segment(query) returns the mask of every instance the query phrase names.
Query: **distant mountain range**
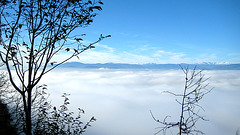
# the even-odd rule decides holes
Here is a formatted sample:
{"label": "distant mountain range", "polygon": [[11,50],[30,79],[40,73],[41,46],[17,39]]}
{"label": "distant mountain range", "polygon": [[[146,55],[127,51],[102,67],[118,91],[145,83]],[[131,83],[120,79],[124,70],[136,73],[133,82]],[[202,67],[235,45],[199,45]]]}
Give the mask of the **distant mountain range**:
{"label": "distant mountain range", "polygon": [[191,64],[181,63],[183,64],[153,64],[155,63],[147,64],[133,64],[115,63],[104,63],[88,64],[77,62],[67,62],[60,66],[60,67],[65,68],[73,68],[92,69],[163,69],[161,70],[170,69],[180,69],[180,65],[183,66],[189,66],[189,68],[193,68],[197,65],[197,69],[210,70],[240,70],[240,64],[225,64],[209,63]]}

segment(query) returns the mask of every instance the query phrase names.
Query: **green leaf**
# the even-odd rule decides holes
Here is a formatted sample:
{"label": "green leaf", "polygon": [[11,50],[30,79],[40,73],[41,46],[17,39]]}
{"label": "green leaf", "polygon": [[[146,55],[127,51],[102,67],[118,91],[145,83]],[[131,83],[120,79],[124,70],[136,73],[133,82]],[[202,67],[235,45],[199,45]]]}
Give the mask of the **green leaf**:
{"label": "green leaf", "polygon": [[67,52],[71,50],[68,48],[65,49]]}
{"label": "green leaf", "polygon": [[102,7],[100,6],[94,6],[95,9],[102,10]]}
{"label": "green leaf", "polygon": [[78,53],[78,50],[74,49],[75,52]]}
{"label": "green leaf", "polygon": [[95,6],[93,7],[89,7],[89,11],[93,11],[93,9],[96,9],[100,11],[101,10],[102,10],[101,6]]}
{"label": "green leaf", "polygon": [[58,62],[55,61],[50,63],[52,66],[53,64]]}
{"label": "green leaf", "polygon": [[24,42],[23,42],[23,46],[29,46]]}
{"label": "green leaf", "polygon": [[8,26],[6,24],[1,24],[0,27]]}
{"label": "green leaf", "polygon": [[74,39],[78,42],[84,40],[81,38],[76,38]]}
{"label": "green leaf", "polygon": [[87,20],[87,24],[91,23],[92,22],[94,21],[92,20]]}
{"label": "green leaf", "polygon": [[12,57],[16,56],[17,53],[16,52],[12,52],[11,55]]}
{"label": "green leaf", "polygon": [[62,29],[65,34],[66,34],[66,31],[68,31],[64,28]]}

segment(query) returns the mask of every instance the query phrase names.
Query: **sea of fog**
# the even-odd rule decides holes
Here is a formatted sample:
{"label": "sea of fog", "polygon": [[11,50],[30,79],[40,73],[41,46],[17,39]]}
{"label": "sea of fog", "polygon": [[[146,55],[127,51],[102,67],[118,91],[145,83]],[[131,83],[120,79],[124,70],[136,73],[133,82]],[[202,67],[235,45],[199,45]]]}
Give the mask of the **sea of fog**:
{"label": "sea of fog", "polygon": [[[45,75],[40,84],[48,84],[48,92],[51,94],[49,98],[53,104],[57,106],[63,103],[63,98],[60,96],[64,93],[70,93],[70,111],[77,111],[77,107],[84,109],[86,113],[83,117],[83,121],[87,121],[92,116],[96,117],[97,121],[93,123],[91,127],[86,130],[86,135],[152,135],[159,130],[156,127],[162,126],[154,121],[150,113],[150,109],[156,118],[163,120],[167,115],[172,116],[168,119],[171,121],[179,120],[180,108],[179,104],[175,101],[176,97],[162,92],[165,91],[169,91],[182,94],[184,86],[184,73],[180,70],[131,70],[97,69],[59,68]],[[212,77],[208,80],[209,88],[215,87],[210,94],[206,94],[199,104],[206,110],[200,114],[206,117],[210,121],[198,121],[197,128],[209,135],[234,135],[240,126],[240,70],[207,70],[202,73],[205,73],[206,77]],[[167,133],[169,134],[174,133],[174,129]]]}

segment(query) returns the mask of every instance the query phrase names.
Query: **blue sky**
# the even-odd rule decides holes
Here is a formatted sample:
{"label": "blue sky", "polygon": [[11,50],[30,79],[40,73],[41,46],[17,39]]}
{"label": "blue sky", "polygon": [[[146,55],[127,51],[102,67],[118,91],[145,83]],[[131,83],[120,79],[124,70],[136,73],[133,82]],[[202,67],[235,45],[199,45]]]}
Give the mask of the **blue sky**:
{"label": "blue sky", "polygon": [[177,63],[220,62],[240,63],[240,0],[139,0],[101,0],[104,2],[103,9],[95,19],[92,25],[75,32],[88,34],[85,38],[86,41],[95,41],[101,33],[106,35],[111,33],[112,37],[104,40],[98,44],[94,50],[90,50],[82,55],[82,62],[94,63],[98,62],[102,63],[107,62],[134,63]]}

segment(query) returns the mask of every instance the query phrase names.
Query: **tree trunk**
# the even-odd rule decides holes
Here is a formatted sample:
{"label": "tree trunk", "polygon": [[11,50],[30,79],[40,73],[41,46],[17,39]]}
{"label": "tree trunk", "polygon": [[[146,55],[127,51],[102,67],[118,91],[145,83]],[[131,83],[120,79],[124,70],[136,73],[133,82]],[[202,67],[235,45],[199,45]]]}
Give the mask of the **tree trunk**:
{"label": "tree trunk", "polygon": [[28,96],[26,98],[25,94],[22,95],[23,97],[24,108],[25,114],[26,132],[25,130],[26,135],[32,135],[32,129],[31,114],[31,106],[32,106],[31,102],[32,104],[31,99],[31,91],[29,91],[27,92]]}
{"label": "tree trunk", "polygon": [[28,125],[27,126],[27,135],[31,135],[32,133],[32,124],[31,115],[32,101],[31,97],[32,99],[32,93],[31,95],[32,89],[29,89],[28,92],[28,119],[25,119],[28,121],[26,121]]}
{"label": "tree trunk", "polygon": [[28,111],[26,114],[26,135],[31,135],[32,126],[31,121],[31,116]]}

